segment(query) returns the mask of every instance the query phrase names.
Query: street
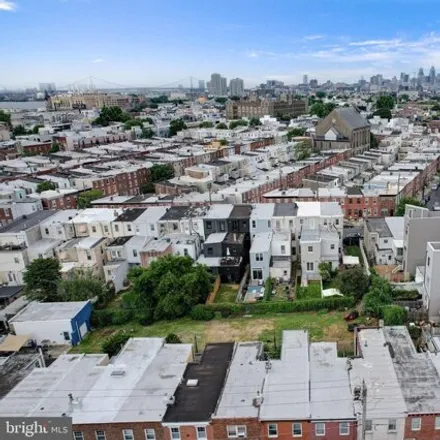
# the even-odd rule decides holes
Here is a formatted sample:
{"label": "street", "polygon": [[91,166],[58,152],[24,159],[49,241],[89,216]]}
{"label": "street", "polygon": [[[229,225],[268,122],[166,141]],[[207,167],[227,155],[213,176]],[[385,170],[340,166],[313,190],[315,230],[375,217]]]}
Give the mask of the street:
{"label": "street", "polygon": [[425,206],[427,208],[430,210],[432,210],[435,202],[438,202],[439,206],[440,204],[440,185],[439,187],[436,191],[432,191],[429,196],[429,200]]}

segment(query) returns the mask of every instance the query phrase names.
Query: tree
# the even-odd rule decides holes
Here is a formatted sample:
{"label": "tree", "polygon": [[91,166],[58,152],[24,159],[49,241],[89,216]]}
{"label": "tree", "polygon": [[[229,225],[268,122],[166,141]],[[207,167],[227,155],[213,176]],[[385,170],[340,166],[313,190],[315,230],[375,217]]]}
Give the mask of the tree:
{"label": "tree", "polygon": [[224,97],[217,97],[216,99],[215,97],[215,102],[219,104],[223,105],[227,102],[228,98]]}
{"label": "tree", "polygon": [[92,271],[86,271],[74,275],[74,277],[70,279],[60,281],[58,288],[59,301],[83,301],[94,298],[97,298],[99,303],[106,303],[109,298],[109,290],[106,284],[99,278],[93,275]]}
{"label": "tree", "polygon": [[148,128],[142,127],[141,132],[140,138],[143,139],[151,139],[153,136],[154,138],[155,133],[151,128],[147,127]]}
{"label": "tree", "polygon": [[174,333],[170,333],[166,336],[165,341],[168,344],[178,344],[182,343],[181,338],[180,340],[179,336]]}
{"label": "tree", "polygon": [[228,141],[225,139],[221,139],[220,141],[220,145],[222,146],[226,146],[228,145]]}
{"label": "tree", "polygon": [[109,357],[112,357],[116,355],[127,342],[130,337],[129,335],[122,331],[114,334],[104,341],[101,348],[104,353],[108,354]]}
{"label": "tree", "polygon": [[155,193],[155,187],[153,182],[148,182],[150,183],[147,183],[140,185],[140,190],[142,194],[150,194]]}
{"label": "tree", "polygon": [[401,102],[405,102],[409,101],[410,98],[408,94],[402,94],[400,97]]}
{"label": "tree", "polygon": [[318,91],[316,94],[316,97],[320,99],[322,99],[326,97],[326,93],[322,91]]}
{"label": "tree", "polygon": [[34,126],[32,130],[32,134],[37,134],[39,133],[39,129],[44,127],[44,125],[38,125],[38,124]]}
{"label": "tree", "polygon": [[125,130],[130,130],[134,127],[136,126],[143,127],[143,123],[141,120],[137,119],[129,119],[129,120],[125,122],[124,127]]}
{"label": "tree", "polygon": [[150,117],[146,117],[141,120],[144,122],[146,122],[150,124],[150,125],[154,125],[154,122],[152,118]]}
{"label": "tree", "polygon": [[369,286],[369,278],[361,266],[350,269],[345,270],[339,273],[337,280],[338,287],[343,295],[347,295],[354,296],[356,300],[360,300],[367,293]]}
{"label": "tree", "polygon": [[338,270],[333,270],[332,263],[330,262],[321,262],[318,267],[319,269],[319,273],[324,283],[331,281],[334,277],[337,271]]}
{"label": "tree", "polygon": [[113,106],[109,107],[104,106],[101,110],[99,115],[97,119],[95,119],[94,124],[104,126],[108,126],[112,122],[126,122],[130,119],[130,115],[124,112],[121,108],[117,106]]}
{"label": "tree", "polygon": [[250,118],[249,122],[249,126],[252,127],[261,126],[262,124],[259,118],[253,117],[251,118]]}
{"label": "tree", "polygon": [[370,288],[368,294],[364,296],[363,307],[364,313],[370,316],[381,318],[383,317],[383,307],[392,304],[393,298],[393,290],[391,285],[386,279],[382,278],[375,274],[372,274]]}
{"label": "tree", "polygon": [[300,142],[295,145],[295,157],[297,161],[301,161],[306,159],[310,157],[311,153],[311,148],[309,144],[305,142]]}
{"label": "tree", "polygon": [[327,103],[325,104],[321,102],[317,102],[310,106],[310,114],[318,116],[319,118],[323,118],[327,116],[336,106],[334,103]]}
{"label": "tree", "polygon": [[13,137],[26,135],[29,133],[23,125],[18,125],[14,127],[12,131],[12,135],[15,136]]}
{"label": "tree", "polygon": [[104,194],[102,190],[92,189],[93,190],[86,191],[80,194],[78,198],[78,207],[79,209],[83,209],[90,208],[91,206],[91,202],[94,200],[101,198]]}
{"label": "tree", "polygon": [[205,302],[211,289],[213,278],[205,266],[194,263],[190,257],[178,256],[165,256],[154,261],[146,268],[136,267],[130,271],[129,278],[133,286],[133,292],[138,295],[139,308],[149,312],[155,320],[164,319],[174,319],[188,314],[194,306]]}
{"label": "tree", "polygon": [[395,102],[394,98],[390,95],[383,95],[378,98],[375,105],[376,109],[386,109],[391,110],[395,107]]}
{"label": "tree", "polygon": [[212,128],[214,127],[214,123],[210,121],[204,121],[199,124],[199,128]]}
{"label": "tree", "polygon": [[55,153],[60,151],[60,144],[58,142],[54,141],[52,144],[51,149],[50,148],[49,153]]}
{"label": "tree", "polygon": [[174,169],[172,165],[166,164],[154,164],[150,169],[151,182],[157,182],[170,179],[174,177]]}
{"label": "tree", "polygon": [[174,136],[175,135],[180,131],[187,128],[187,127],[183,119],[179,118],[179,119],[172,120],[170,123],[170,127],[169,132],[170,136]]}
{"label": "tree", "polygon": [[216,129],[226,129],[228,128],[226,124],[222,122],[216,125]]}
{"label": "tree", "polygon": [[229,125],[229,129],[235,129],[236,127],[243,126],[247,126],[248,124],[249,123],[245,120],[241,119],[242,120],[237,120],[231,121]]}
{"label": "tree", "polygon": [[11,115],[10,113],[3,110],[0,110],[0,122],[4,122],[8,125],[9,129],[12,129],[11,119]]}
{"label": "tree", "polygon": [[424,206],[423,202],[413,197],[404,197],[402,198],[401,198],[397,206],[395,216],[404,216],[405,212],[405,206],[408,205],[412,205],[422,207]]}
{"label": "tree", "polygon": [[287,137],[288,141],[290,141],[295,137],[300,136],[304,136],[305,132],[305,129],[298,127],[290,129],[287,133]]}
{"label": "tree", "polygon": [[370,132],[370,148],[373,149],[377,149],[379,146],[379,142],[377,138],[374,134]]}
{"label": "tree", "polygon": [[36,192],[39,193],[44,192],[42,191],[55,190],[56,188],[56,184],[50,181],[44,181],[40,183],[37,186]]}
{"label": "tree", "polygon": [[389,109],[385,108],[380,108],[373,113],[373,116],[378,116],[383,119],[388,119],[389,121],[392,117],[391,111]]}
{"label": "tree", "polygon": [[385,326],[399,326],[407,324],[407,314],[408,316],[407,310],[403,307],[396,305],[389,305],[382,307],[382,311]]}
{"label": "tree", "polygon": [[60,265],[59,261],[54,258],[39,258],[32,261],[27,267],[23,277],[25,286],[24,291],[29,299],[44,302],[53,302],[58,301],[58,294],[57,290],[59,281],[61,280]]}

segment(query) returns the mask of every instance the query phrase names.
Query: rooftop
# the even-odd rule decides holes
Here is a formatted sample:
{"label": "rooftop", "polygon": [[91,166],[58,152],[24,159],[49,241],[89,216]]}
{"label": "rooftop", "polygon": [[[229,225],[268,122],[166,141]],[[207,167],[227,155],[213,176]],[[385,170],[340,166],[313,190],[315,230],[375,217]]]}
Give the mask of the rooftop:
{"label": "rooftop", "polygon": [[31,214],[22,216],[22,217],[15,220],[11,223],[1,228],[0,229],[0,233],[16,233],[24,231],[36,226],[57,212],[54,210],[41,210],[43,211],[38,211]]}
{"label": "rooftop", "polygon": [[275,204],[275,208],[274,217],[292,216],[296,216],[298,211],[298,207],[296,203],[285,203],[283,204]]}
{"label": "rooftop", "polygon": [[210,206],[209,210],[206,214],[204,218],[208,220],[212,219],[216,220],[217,219],[224,219],[229,218],[234,206],[230,204],[215,204]]}
{"label": "rooftop", "polygon": [[251,253],[255,253],[266,252],[270,250],[271,246],[272,239],[273,233],[271,232],[261,232],[263,233],[259,233],[255,234],[252,240],[251,248],[249,252]]}
{"label": "rooftop", "polygon": [[384,217],[380,218],[368,218],[366,219],[366,223],[368,231],[372,233],[376,233],[381,237],[392,237],[392,234]]}
{"label": "rooftop", "polygon": [[234,205],[234,206],[230,214],[230,218],[249,218],[252,210],[251,205]]}
{"label": "rooftop", "polygon": [[347,122],[352,129],[356,129],[365,127],[369,127],[370,125],[367,120],[362,117],[353,107],[346,107],[348,108],[342,107],[344,108],[336,108],[334,111],[338,113],[341,117],[343,119]]}
{"label": "rooftop", "polygon": [[117,222],[131,222],[135,220],[145,212],[145,208],[131,208],[123,211],[123,213],[118,216],[114,221]]}
{"label": "rooftop", "polygon": [[40,321],[54,321],[72,319],[90,302],[88,301],[79,301],[77,302],[57,302],[45,303],[31,302],[20,312],[11,319],[10,322],[22,322],[31,321],[35,322]]}
{"label": "rooftop", "polygon": [[122,237],[119,237],[115,239],[108,244],[107,243],[107,247],[118,246],[122,246],[126,243],[131,239],[134,238],[131,236],[126,236]]}
{"label": "rooftop", "polygon": [[0,299],[7,299],[12,297],[18,294],[23,290],[23,286],[4,286],[0,287]]}
{"label": "rooftop", "polygon": [[220,233],[216,233],[210,234],[207,238],[204,243],[205,244],[221,243],[226,238],[227,232],[222,232]]}
{"label": "rooftop", "polygon": [[199,363],[189,363],[185,371],[183,379],[179,385],[174,395],[175,399],[175,404],[168,407],[163,420],[168,423],[183,422],[196,422],[209,421],[210,417],[214,411],[221,392],[232,355],[234,343],[215,343],[206,346],[201,359]]}

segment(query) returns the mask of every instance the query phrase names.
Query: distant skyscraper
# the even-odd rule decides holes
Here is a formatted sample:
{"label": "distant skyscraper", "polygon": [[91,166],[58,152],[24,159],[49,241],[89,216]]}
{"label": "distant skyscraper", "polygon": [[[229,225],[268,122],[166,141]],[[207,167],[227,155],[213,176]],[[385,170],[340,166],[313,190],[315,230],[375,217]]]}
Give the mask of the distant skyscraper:
{"label": "distant skyscraper", "polygon": [[308,75],[305,74],[303,77],[303,83],[304,85],[308,85]]}
{"label": "distant skyscraper", "polygon": [[229,92],[231,96],[243,96],[244,92],[244,82],[243,80],[239,78],[234,78],[236,79],[231,79],[230,82]]}
{"label": "distant skyscraper", "polygon": [[430,83],[433,84],[435,83],[436,77],[436,71],[434,66],[432,66],[429,73]]}
{"label": "distant skyscraper", "polygon": [[219,74],[214,72],[211,76],[210,86],[209,89],[209,93],[214,96],[227,96],[227,80]]}
{"label": "distant skyscraper", "polygon": [[418,85],[420,85],[424,83],[425,78],[424,73],[424,69],[422,68],[420,68],[418,72],[417,81]]}
{"label": "distant skyscraper", "polygon": [[56,91],[56,87],[54,83],[39,83],[39,91],[42,92],[54,92]]}
{"label": "distant skyscraper", "polygon": [[316,79],[311,79],[309,85],[310,83],[310,87],[312,88],[314,88],[318,87],[318,80]]}
{"label": "distant skyscraper", "polygon": [[198,85],[199,90],[204,91],[205,89],[205,81],[203,80],[199,80]]}

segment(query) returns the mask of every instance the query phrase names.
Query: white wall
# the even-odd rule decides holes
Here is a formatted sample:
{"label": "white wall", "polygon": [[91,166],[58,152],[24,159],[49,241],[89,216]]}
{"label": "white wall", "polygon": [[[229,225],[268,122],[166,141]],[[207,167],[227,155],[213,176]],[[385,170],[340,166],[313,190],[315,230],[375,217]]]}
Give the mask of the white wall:
{"label": "white wall", "polygon": [[32,322],[15,322],[11,324],[17,335],[30,335],[30,339],[36,340],[37,344],[41,344],[43,340],[50,340],[52,345],[62,345],[66,344],[70,345],[70,341],[66,341],[62,332],[68,332],[70,337],[72,332],[71,321],[69,320],[60,320],[58,321],[52,321],[46,322],[42,321]]}
{"label": "white wall", "polygon": [[[398,440],[406,438],[405,435],[405,421],[405,418],[396,419],[397,423],[397,432],[388,432],[388,419],[372,419],[373,429],[371,432],[367,432],[365,439],[368,440]],[[367,415],[367,419],[369,419],[368,414]]]}

